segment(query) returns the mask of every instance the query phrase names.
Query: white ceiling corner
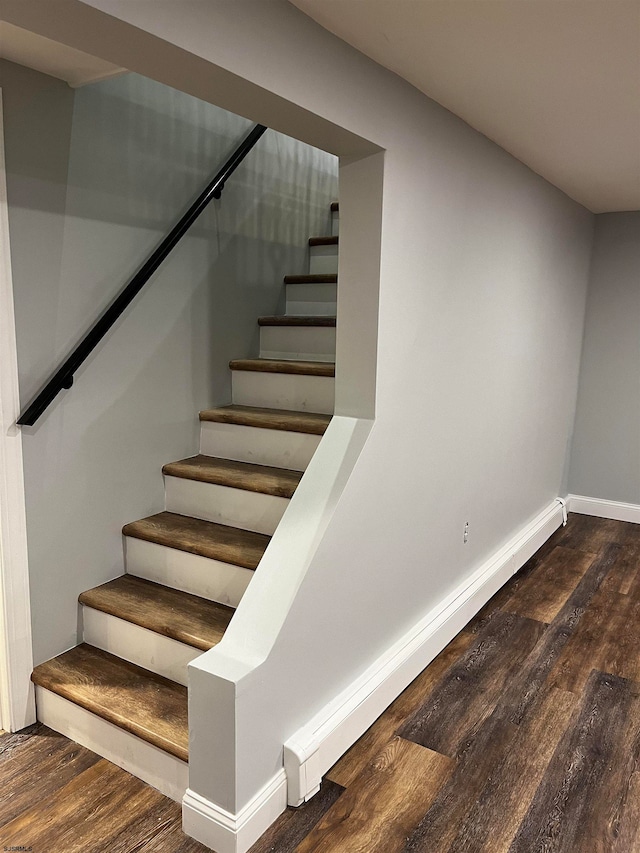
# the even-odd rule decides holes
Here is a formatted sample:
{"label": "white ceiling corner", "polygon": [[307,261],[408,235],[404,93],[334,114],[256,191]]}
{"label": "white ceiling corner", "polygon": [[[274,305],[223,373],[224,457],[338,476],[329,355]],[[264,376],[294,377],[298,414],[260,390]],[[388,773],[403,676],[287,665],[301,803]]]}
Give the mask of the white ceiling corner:
{"label": "white ceiling corner", "polygon": [[103,60],[21,28],[0,20],[0,58],[25,66],[65,81],[74,88],[121,74],[126,70]]}
{"label": "white ceiling corner", "polygon": [[592,211],[640,210],[640,0],[289,0],[294,5],[344,41],[403,78],[454,113]]}

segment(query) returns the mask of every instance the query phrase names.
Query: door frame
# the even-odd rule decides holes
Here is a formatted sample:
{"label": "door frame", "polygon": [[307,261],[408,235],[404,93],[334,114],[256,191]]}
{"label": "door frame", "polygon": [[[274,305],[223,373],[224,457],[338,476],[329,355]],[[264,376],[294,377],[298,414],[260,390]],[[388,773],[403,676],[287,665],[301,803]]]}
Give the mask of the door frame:
{"label": "door frame", "polygon": [[4,135],[2,89],[0,89],[0,728],[9,731],[17,731],[36,721],[33,685],[30,680],[33,663],[25,497],[21,429],[16,424],[20,411],[17,352],[9,232],[9,222],[4,147]]}

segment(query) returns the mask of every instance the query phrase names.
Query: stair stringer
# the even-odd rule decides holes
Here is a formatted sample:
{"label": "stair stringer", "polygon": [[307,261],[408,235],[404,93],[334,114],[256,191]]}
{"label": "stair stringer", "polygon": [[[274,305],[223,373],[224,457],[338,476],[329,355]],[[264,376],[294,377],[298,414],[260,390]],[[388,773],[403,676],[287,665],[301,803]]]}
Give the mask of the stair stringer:
{"label": "stair stringer", "polygon": [[[257,785],[245,778],[244,769],[252,762],[253,746],[245,737],[246,725],[242,718],[251,703],[251,694],[260,688],[262,666],[274,649],[275,644],[373,426],[374,420],[334,416],[280,522],[221,642],[189,664],[190,738],[189,787],[183,800],[183,826],[186,833],[221,853],[244,853],[286,807],[287,799],[282,745],[288,733],[279,734],[281,766],[267,768]],[[260,713],[260,707],[254,706],[251,713]]]}

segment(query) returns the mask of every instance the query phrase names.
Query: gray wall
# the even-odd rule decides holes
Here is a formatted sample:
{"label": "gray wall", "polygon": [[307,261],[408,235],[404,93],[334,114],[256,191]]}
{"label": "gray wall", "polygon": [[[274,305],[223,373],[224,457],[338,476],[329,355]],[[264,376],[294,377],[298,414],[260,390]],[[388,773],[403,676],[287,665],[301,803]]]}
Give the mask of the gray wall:
{"label": "gray wall", "polygon": [[[149,4],[128,0],[84,0],[46,30],[77,46],[248,115],[341,155],[342,175],[350,173],[365,154],[384,149],[381,232],[370,232],[369,195],[341,191],[342,218],[338,384],[341,415],[366,416],[366,406],[349,405],[361,397],[355,377],[362,347],[352,306],[360,304],[378,348],[365,366],[375,378],[375,424],[320,542],[303,554],[310,562],[284,617],[280,633],[262,658],[238,644],[223,650],[245,664],[248,673],[234,694],[231,725],[212,717],[214,698],[201,683],[191,719],[195,745],[190,781],[197,792],[237,812],[282,765],[282,743],[460,585],[560,494],[567,446],[574,418],[594,216],[417,90],[331,35],[283,0],[181,0]],[[360,264],[376,251],[380,239],[379,276],[362,276]],[[258,646],[261,622],[245,625],[242,602],[236,617]],[[237,760],[227,776],[219,761],[232,740]],[[30,21],[44,30],[47,22],[33,12]],[[470,522],[469,543],[463,544],[464,521]]]}
{"label": "gray wall", "polygon": [[3,91],[5,150],[16,321],[21,402],[30,397],[24,386],[33,373],[34,391],[51,366],[55,353],[50,332],[56,314],[57,285],[62,275],[67,184],[74,98],[74,91],[62,81],[0,59],[0,85]]}
{"label": "gray wall", "polygon": [[[213,204],[77,375],[73,389],[62,394],[34,428],[23,429],[23,438],[35,662],[39,662],[77,643],[77,594],[123,572],[121,525],[163,508],[162,464],[198,452],[198,410],[230,401],[229,358],[258,354],[257,316],[274,313],[283,305],[282,275],[306,270],[308,235],[329,232],[329,203],[337,194],[337,160],[331,156],[270,131],[228,184],[222,201]],[[74,91],[58,80],[3,62],[6,150],[21,401],[29,402],[58,363],[118,291],[251,126],[249,121],[132,73]]]}
{"label": "gray wall", "polygon": [[[313,23],[284,0],[162,3],[162,16],[153,14],[147,5],[125,0],[87,0],[83,7],[94,6],[137,27],[118,30],[119,61],[139,64],[186,87],[198,85],[214,101],[219,98],[309,141],[325,138],[350,171],[359,152],[385,149],[379,282],[359,273],[358,262],[376,249],[379,233],[366,233],[368,195],[341,191],[342,222],[338,380],[341,415],[365,411],[348,403],[361,398],[353,367],[359,363],[361,336],[355,333],[353,305],[360,305],[377,332],[377,351],[367,368],[375,378],[375,425],[320,543],[313,546],[310,564],[283,621],[280,634],[257,667],[259,636],[250,650],[225,641],[204,658],[248,660],[251,671],[237,688],[234,725],[235,767],[221,769],[232,729],[210,719],[216,696],[200,680],[192,717],[197,753],[190,770],[196,791],[235,812],[263,786],[282,762],[282,743],[480,566],[560,494],[567,446],[574,418],[593,222],[592,215],[454,116]],[[253,638],[259,631],[246,623],[244,601],[235,617]],[[101,31],[87,32],[86,38],[98,49]],[[100,55],[116,61],[104,36]],[[463,544],[464,521],[470,522],[469,543]]]}
{"label": "gray wall", "polygon": [[587,308],[577,408],[569,477],[569,492],[584,496],[640,504],[640,212],[605,214],[597,216]]}

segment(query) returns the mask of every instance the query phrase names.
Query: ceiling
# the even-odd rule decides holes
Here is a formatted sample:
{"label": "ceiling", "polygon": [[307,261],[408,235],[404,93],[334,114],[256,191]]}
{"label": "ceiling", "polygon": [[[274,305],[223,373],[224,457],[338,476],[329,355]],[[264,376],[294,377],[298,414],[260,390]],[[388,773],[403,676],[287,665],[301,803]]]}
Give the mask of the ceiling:
{"label": "ceiling", "polygon": [[123,73],[124,69],[80,51],[0,20],[0,58],[28,67],[65,81],[73,88]]}
{"label": "ceiling", "polygon": [[331,32],[403,78],[454,113],[592,211],[640,210],[640,0],[290,0],[293,4]]}

